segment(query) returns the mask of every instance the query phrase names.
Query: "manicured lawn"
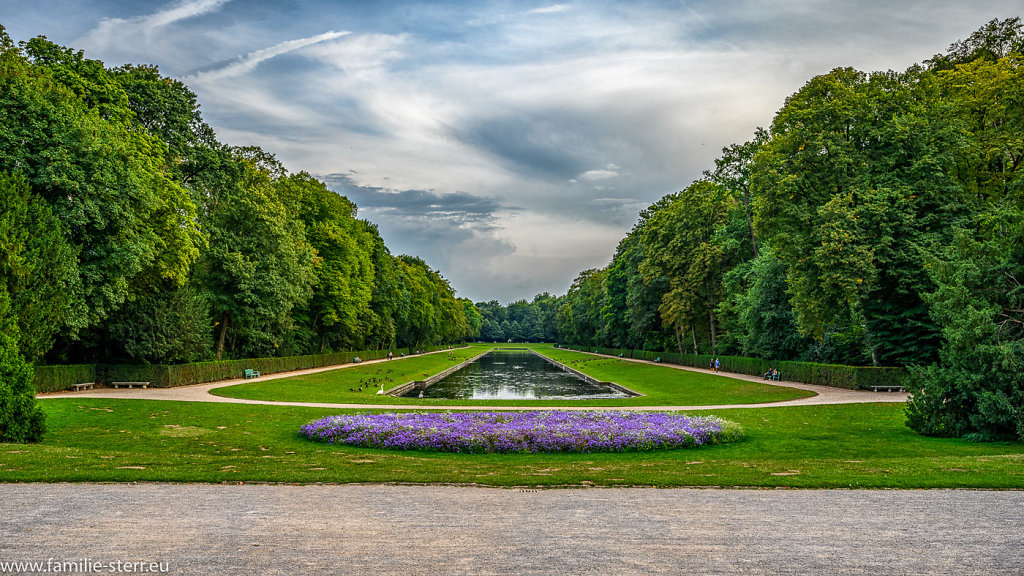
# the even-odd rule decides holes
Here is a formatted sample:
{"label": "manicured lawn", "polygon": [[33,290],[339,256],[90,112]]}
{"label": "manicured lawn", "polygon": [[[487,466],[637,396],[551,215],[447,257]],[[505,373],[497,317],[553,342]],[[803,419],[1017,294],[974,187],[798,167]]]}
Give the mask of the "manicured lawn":
{"label": "manicured lawn", "polygon": [[[544,354],[601,380],[615,382],[646,395],[638,398],[572,401],[572,406],[633,406],[658,405],[691,406],[774,402],[812,396],[812,392],[687,371],[665,366],[636,363],[617,359],[603,358],[577,352],[555,349],[550,345],[530,346]],[[473,405],[532,406],[562,406],[566,401],[469,400],[397,398],[376,395],[379,385],[368,385],[361,391],[351,391],[370,378],[391,378],[392,382],[385,382],[385,389],[438,372],[490,349],[493,345],[476,345],[454,351],[454,359],[449,361],[447,353],[412,357],[384,363],[352,366],[331,371],[270,381],[247,383],[215,390],[214,394],[229,397],[262,400],[331,403],[382,403],[400,405]]]}
{"label": "manicured lawn", "polygon": [[504,486],[588,485],[853,487],[904,488],[960,487],[1024,489],[1024,444],[980,444],[918,436],[905,427],[901,404],[841,405],[704,411],[741,423],[748,437],[736,443],[692,449],[644,453],[580,455],[472,455],[423,452],[401,452],[323,445],[299,437],[300,425],[340,411],[310,408],[137,400],[47,399],[41,401],[50,428],[45,441],[37,445],[0,444],[0,481],[340,482],[471,483]]}

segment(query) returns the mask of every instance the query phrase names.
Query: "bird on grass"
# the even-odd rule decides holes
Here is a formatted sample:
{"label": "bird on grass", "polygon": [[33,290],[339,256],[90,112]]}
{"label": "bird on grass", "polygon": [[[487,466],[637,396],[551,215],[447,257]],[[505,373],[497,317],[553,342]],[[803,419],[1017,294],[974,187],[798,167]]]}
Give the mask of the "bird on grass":
{"label": "bird on grass", "polygon": [[384,387],[382,383],[380,386],[380,390],[379,390],[375,393],[378,395],[383,395],[384,391]]}

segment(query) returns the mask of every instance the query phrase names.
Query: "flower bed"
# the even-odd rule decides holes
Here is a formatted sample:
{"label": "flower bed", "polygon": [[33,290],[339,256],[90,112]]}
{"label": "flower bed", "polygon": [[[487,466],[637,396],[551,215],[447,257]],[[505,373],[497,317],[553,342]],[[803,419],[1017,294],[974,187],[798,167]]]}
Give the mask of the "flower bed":
{"label": "flower bed", "polygon": [[302,427],[300,434],[314,441],[373,448],[471,453],[579,453],[643,451],[694,447],[737,440],[743,437],[742,428],[737,424],[712,416],[699,417],[657,412],[577,411],[540,411],[528,412],[372,413],[329,417],[314,421]]}

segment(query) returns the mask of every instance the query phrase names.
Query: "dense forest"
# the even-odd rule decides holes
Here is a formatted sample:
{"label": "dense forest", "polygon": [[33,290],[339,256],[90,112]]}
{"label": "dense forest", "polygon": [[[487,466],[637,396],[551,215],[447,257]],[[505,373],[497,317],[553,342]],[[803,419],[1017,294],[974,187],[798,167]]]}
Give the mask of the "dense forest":
{"label": "dense forest", "polygon": [[15,45],[0,27],[0,385],[0,436],[31,440],[43,424],[31,400],[31,363],[118,362],[168,363],[436,344],[468,339],[532,341],[910,368],[908,423],[923,433],[994,438],[1024,435],[1024,186],[1020,177],[1024,146],[1024,31],[1016,18],[991,22],[941,55],[902,71],[866,73],[845,67],[814,78],[788,98],[767,129],[758,129],[746,143],[728,146],[701,179],[647,207],[604,268],[582,271],[564,296],[541,295],[509,304],[460,300],[444,278],[417,257],[391,255],[373,224],[357,217],[357,206],[306,173],[292,174],[261,148],[225,145],[202,119],[195,94],[150,66],[110,67],[40,37]]}
{"label": "dense forest", "polygon": [[944,53],[902,72],[865,73],[845,67],[814,78],[787,100],[768,128],[758,130],[748,142],[728,146],[701,179],[647,207],[605,268],[582,271],[564,296],[540,295],[531,302],[476,304],[484,316],[482,337],[492,339],[557,340],[566,344],[743,356],[844,364],[911,367],[909,423],[924,433],[994,437],[1024,434],[1024,179],[1024,30],[1019,19],[994,20]]}

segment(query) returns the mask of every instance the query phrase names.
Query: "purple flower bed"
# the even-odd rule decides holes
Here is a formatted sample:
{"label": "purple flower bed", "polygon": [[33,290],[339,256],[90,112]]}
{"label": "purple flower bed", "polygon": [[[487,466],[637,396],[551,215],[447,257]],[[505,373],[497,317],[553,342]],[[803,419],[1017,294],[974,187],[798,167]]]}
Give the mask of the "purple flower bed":
{"label": "purple flower bed", "polygon": [[403,450],[422,450],[467,453],[580,453],[642,451],[694,447],[737,440],[744,435],[739,425],[713,416],[692,416],[655,412],[581,411],[541,411],[529,412],[372,413],[327,417],[302,426],[300,434],[314,441],[364,447]]}

